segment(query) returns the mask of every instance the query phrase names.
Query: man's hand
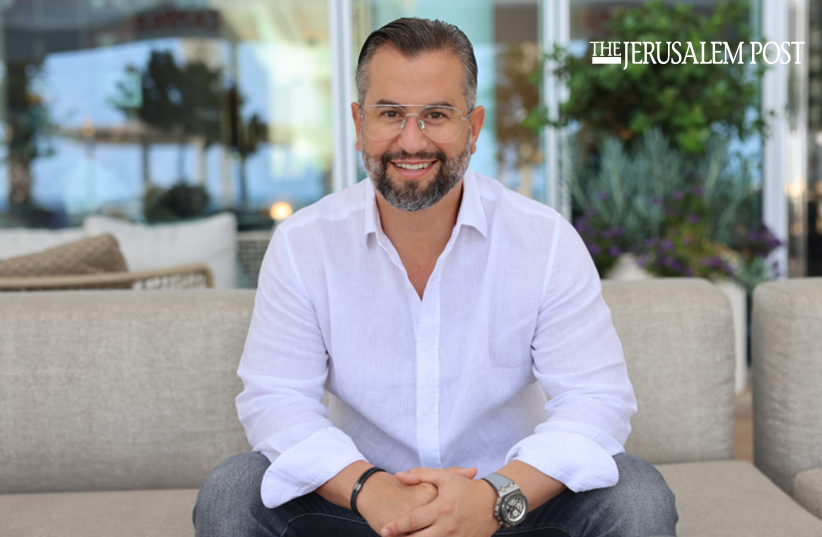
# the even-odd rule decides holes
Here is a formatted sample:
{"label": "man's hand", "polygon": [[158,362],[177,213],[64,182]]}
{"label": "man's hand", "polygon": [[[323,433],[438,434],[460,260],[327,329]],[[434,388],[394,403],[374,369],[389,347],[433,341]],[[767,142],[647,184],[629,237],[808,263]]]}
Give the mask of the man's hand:
{"label": "man's hand", "polygon": [[488,537],[501,528],[493,513],[497,496],[492,487],[482,481],[473,481],[477,469],[470,469],[472,473],[426,468],[418,468],[405,472],[401,472],[396,475],[398,481],[407,486],[415,486],[430,484],[436,487],[436,497],[429,502],[391,521],[379,530],[383,537],[397,537],[412,534],[416,537],[463,536],[470,537]]}
{"label": "man's hand", "polygon": [[[404,483],[391,474],[381,472],[374,475],[367,481],[358,497],[357,508],[359,512],[375,532],[379,533],[384,526],[392,521],[402,518],[415,510],[432,502],[438,496],[438,491],[435,485],[426,482]],[[456,476],[471,479],[476,473],[475,469],[452,468],[447,471]]]}

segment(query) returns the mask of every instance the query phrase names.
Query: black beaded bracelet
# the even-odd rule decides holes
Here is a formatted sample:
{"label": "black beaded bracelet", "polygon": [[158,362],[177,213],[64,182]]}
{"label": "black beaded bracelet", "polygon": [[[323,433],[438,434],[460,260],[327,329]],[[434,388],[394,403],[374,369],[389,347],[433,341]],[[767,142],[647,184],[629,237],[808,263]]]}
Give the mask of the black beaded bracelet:
{"label": "black beaded bracelet", "polygon": [[361,475],[353,487],[350,502],[351,511],[355,514],[359,516],[359,513],[356,506],[356,500],[365,482],[374,474],[378,472],[383,472],[387,471],[378,467],[371,467]]}

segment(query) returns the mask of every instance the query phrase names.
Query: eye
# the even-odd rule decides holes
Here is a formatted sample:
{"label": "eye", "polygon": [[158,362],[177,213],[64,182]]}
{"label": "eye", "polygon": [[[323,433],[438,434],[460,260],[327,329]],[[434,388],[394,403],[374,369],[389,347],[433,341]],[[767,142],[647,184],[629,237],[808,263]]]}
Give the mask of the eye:
{"label": "eye", "polygon": [[422,114],[425,121],[430,122],[446,122],[450,120],[454,115],[455,117],[455,112],[446,108],[431,108],[425,109]]}
{"label": "eye", "polygon": [[377,114],[380,119],[385,120],[390,120],[403,119],[405,116],[405,111],[400,108],[385,107],[381,107],[376,109]]}

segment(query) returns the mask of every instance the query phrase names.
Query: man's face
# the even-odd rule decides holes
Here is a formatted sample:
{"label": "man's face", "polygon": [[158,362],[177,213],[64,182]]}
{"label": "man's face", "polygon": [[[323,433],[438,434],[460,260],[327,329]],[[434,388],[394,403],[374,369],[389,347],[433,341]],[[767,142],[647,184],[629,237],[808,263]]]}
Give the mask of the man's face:
{"label": "man's face", "polygon": [[[398,136],[384,141],[375,141],[364,130],[359,105],[353,102],[352,111],[358,134],[357,146],[362,152],[365,167],[378,192],[394,207],[408,212],[428,208],[441,199],[460,181],[466,170],[484,119],[484,109],[477,106],[455,140],[446,143],[433,141],[421,131],[415,117],[410,117]],[[458,57],[447,51],[426,52],[414,58],[407,58],[392,47],[384,47],[375,52],[368,67],[368,88],[364,103],[365,107],[376,104],[409,105],[443,105],[457,108],[466,116],[468,111],[463,91],[463,67]],[[419,106],[406,106],[408,113],[417,113]]]}

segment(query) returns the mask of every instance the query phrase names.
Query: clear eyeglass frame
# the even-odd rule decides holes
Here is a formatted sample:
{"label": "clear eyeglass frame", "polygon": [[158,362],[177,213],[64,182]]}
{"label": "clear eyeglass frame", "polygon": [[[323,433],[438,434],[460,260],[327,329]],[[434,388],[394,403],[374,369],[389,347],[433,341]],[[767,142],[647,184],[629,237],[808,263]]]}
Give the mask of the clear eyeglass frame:
{"label": "clear eyeglass frame", "polygon": [[[440,143],[448,143],[457,139],[462,132],[465,121],[470,118],[473,108],[467,114],[463,114],[458,108],[444,105],[412,105],[374,104],[376,105],[360,106],[359,114],[363,121],[363,129],[366,135],[373,140],[379,142],[389,141],[400,135],[407,123],[409,117],[415,117],[419,128],[431,140]],[[401,117],[389,118],[392,120],[381,128],[391,134],[386,134],[375,127],[373,118],[369,123],[368,118],[373,112],[380,113],[380,111],[400,113]],[[437,120],[430,117],[438,112],[453,114],[453,119],[438,126],[434,124]],[[417,113],[409,113],[405,108],[418,108]],[[445,136],[438,136],[441,131]],[[449,131],[453,130],[453,134]]]}

